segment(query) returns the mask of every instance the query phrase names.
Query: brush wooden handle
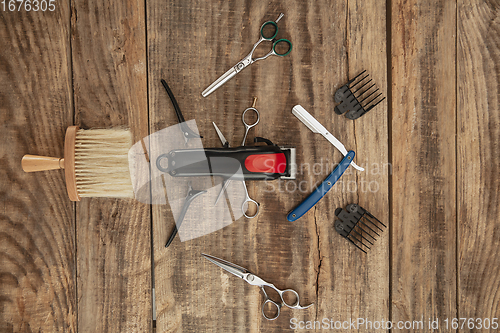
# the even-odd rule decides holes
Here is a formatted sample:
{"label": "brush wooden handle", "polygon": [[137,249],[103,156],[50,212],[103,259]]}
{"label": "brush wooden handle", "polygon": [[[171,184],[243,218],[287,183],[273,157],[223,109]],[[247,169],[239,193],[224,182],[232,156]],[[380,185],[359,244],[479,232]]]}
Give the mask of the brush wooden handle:
{"label": "brush wooden handle", "polygon": [[22,159],[22,169],[26,172],[31,172],[51,170],[60,169],[64,169],[64,158],[49,157],[45,156],[29,155],[24,155]]}

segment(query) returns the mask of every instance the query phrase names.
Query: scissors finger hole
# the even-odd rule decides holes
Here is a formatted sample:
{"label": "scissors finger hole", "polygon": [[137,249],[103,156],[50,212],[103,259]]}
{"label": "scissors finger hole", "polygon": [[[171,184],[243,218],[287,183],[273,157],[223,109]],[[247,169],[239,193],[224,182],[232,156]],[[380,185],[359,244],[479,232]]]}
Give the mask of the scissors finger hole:
{"label": "scissors finger hole", "polygon": [[262,313],[264,317],[268,320],[274,320],[278,318],[280,314],[280,306],[276,303],[270,300],[266,300],[262,306]]}
{"label": "scissors finger hole", "polygon": [[252,201],[248,200],[243,203],[242,210],[244,213],[245,217],[249,218],[253,218],[258,215],[259,209],[259,204],[254,201]]}
{"label": "scissors finger hole", "polygon": [[289,307],[295,307],[299,305],[299,297],[298,293],[295,290],[289,289],[285,290],[284,290],[282,294],[282,299],[285,304]]}
{"label": "scissors finger hole", "polygon": [[268,21],[263,24],[261,28],[261,36],[265,39],[271,40],[276,37],[276,36],[278,32],[278,27],[276,23],[272,21]]}
{"label": "scissors finger hole", "polygon": [[[256,125],[257,125],[260,120],[260,115],[257,109],[256,109],[252,107],[245,109],[245,110],[242,115],[242,120],[245,126],[252,127]],[[250,111],[254,111],[249,113],[252,115],[247,116],[249,110]]]}
{"label": "scissors finger hole", "polygon": [[286,39],[280,39],[274,43],[273,48],[274,53],[279,56],[284,56],[288,55],[291,51],[292,49],[292,45],[290,41]]}

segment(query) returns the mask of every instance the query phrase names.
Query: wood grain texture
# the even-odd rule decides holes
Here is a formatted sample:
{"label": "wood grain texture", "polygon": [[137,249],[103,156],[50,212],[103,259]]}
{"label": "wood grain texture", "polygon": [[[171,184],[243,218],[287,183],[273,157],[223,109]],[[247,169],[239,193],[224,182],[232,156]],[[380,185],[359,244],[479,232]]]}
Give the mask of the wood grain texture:
{"label": "wood grain texture", "polygon": [[[134,200],[106,199],[82,200],[77,207],[78,305],[78,327],[80,332],[95,331],[137,332],[150,331],[152,327],[151,291],[150,212],[148,207]],[[75,110],[76,123],[82,128],[108,128],[116,126],[128,126],[132,131],[135,141],[148,135],[147,122],[147,101],[144,2],[136,1],[128,2],[72,1],[72,33]]]}
{"label": "wood grain texture", "polygon": [[[454,318],[498,318],[499,179],[500,4],[496,1],[363,0],[275,1],[156,1],[106,2],[76,0],[57,2],[55,12],[0,12],[0,278],[0,332],[147,332],[152,331],[151,241],[155,265],[157,332],[280,332],[290,329],[290,320],[311,321],[356,319],[406,321]],[[169,83],[187,120],[195,119],[205,147],[221,146],[211,122],[215,121],[233,147],[240,144],[244,131],[240,116],[256,96],[261,122],[249,132],[248,145],[254,136],[263,136],[278,144],[297,146],[298,175],[296,181],[247,182],[250,196],[261,203],[261,214],[255,219],[241,218],[225,228],[202,237],[163,248],[175,222],[170,204],[147,206],[133,200],[84,199],[76,204],[69,202],[61,169],[30,174],[21,171],[21,156],[28,154],[63,157],[65,128],[75,123],[85,128],[131,127],[136,142],[150,133],[178,123],[173,108],[161,83],[162,77]],[[301,104],[355,154],[355,162],[367,169],[363,173],[350,168],[330,192],[310,212],[294,223],[286,221],[286,213],[304,199],[341,159],[341,154],[319,135],[312,133],[290,113],[294,104]],[[278,320],[269,323],[261,315],[262,292],[201,258],[202,252],[235,262],[280,287],[298,290],[303,304],[315,303],[307,311],[284,308]],[[200,92],[249,52],[264,21],[275,20],[282,11],[285,15],[279,23],[280,36],[293,41],[293,51],[285,58],[274,57],[254,63],[206,99]],[[384,222],[392,222],[366,256],[340,237],[333,228],[334,210],[356,201]],[[334,113],[334,91],[365,68],[389,100],[354,122]],[[213,186],[210,182],[194,182],[194,187]],[[188,186],[174,188],[183,197]],[[363,326],[358,331],[373,332]]]}
{"label": "wood grain texture", "polygon": [[392,314],[394,321],[409,321],[432,318],[452,318],[457,316],[456,297],[456,155],[455,150],[456,100],[455,76],[456,4],[449,1],[392,1],[392,89],[393,183],[393,203]]}
{"label": "wood grain texture", "polygon": [[[459,251],[458,265],[459,269],[458,308],[460,317],[475,318],[500,318],[499,272],[500,260],[498,255],[500,231],[498,222],[500,218],[499,203],[500,184],[498,175],[500,171],[499,147],[500,143],[500,97],[500,41],[500,3],[496,2],[459,1],[458,8],[457,77],[458,86],[457,125],[458,193]],[[478,333],[487,329],[477,329]]]}
{"label": "wood grain texture", "polygon": [[57,170],[38,173],[24,173],[21,168],[21,157],[28,153],[62,157],[63,152],[65,128],[72,123],[72,101],[69,38],[69,1],[58,1],[54,12],[0,12],[0,141],[0,200],[2,209],[0,215],[0,332],[73,332],[77,331],[74,205],[67,198],[63,171]]}

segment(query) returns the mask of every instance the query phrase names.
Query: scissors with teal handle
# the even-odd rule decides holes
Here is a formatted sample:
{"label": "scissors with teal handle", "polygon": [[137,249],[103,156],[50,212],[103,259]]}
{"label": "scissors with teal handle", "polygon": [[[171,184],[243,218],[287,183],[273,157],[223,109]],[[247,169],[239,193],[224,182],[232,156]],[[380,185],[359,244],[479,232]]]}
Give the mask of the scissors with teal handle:
{"label": "scissors with teal handle", "polygon": [[[289,54],[292,49],[292,45],[290,41],[286,39],[274,39],[278,33],[278,29],[277,22],[285,15],[281,13],[276,21],[266,21],[261,27],[259,40],[254,45],[250,53],[244,58],[220,77],[202,92],[202,96],[205,98],[245,68],[257,61],[265,59],[272,55],[285,56]],[[253,55],[256,48],[264,41],[272,41],[272,46],[271,51],[262,57],[254,58]],[[284,46],[285,52],[277,51],[278,44],[280,47]],[[273,28],[273,33],[268,33],[264,28]]]}
{"label": "scissors with teal handle", "polygon": [[[265,281],[261,278],[250,272],[244,268],[229,262],[213,256],[205,254],[201,254],[208,260],[232,274],[242,279],[251,285],[260,287],[264,295],[264,301],[262,305],[262,313],[265,319],[270,320],[274,320],[278,318],[283,305],[293,309],[306,309],[313,305],[313,304],[304,307],[300,305],[300,301],[298,293],[295,290],[291,289],[280,290],[272,284]],[[276,291],[279,295],[281,300],[277,302],[269,298],[264,287],[268,287]],[[272,310],[274,307],[274,312],[265,309],[267,304],[270,304]]]}

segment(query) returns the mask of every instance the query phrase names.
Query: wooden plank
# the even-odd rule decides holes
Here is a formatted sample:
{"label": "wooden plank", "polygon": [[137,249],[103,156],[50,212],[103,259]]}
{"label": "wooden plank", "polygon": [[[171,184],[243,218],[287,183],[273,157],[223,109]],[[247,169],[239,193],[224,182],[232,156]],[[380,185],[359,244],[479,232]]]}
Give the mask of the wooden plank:
{"label": "wooden plank", "polygon": [[24,154],[36,154],[61,157],[63,153],[65,128],[72,123],[72,102],[69,37],[69,1],[58,1],[54,11],[27,12],[23,9],[16,11],[3,10],[0,15],[0,112],[0,194],[2,209],[0,216],[0,332],[42,332],[76,331],[76,282],[74,206],[67,197],[63,171],[24,173],[21,168],[21,159]]}
{"label": "wooden plank", "polygon": [[[319,293],[318,298],[319,306],[316,320],[321,321],[326,318],[341,322],[352,320],[357,322],[355,330],[352,326],[342,331],[366,331],[371,332],[383,322],[389,320],[389,230],[385,230],[366,254],[361,251],[340,237],[334,229],[335,209],[341,207],[345,209],[348,204],[355,203],[366,209],[388,226],[389,218],[388,199],[390,169],[388,157],[388,113],[386,100],[359,119],[353,121],[334,113],[335,102],[333,98],[335,91],[365,69],[382,94],[387,97],[386,42],[386,3],[378,1],[348,1],[346,10],[332,10],[339,15],[329,30],[327,26],[320,27],[325,40],[325,61],[313,60],[314,64],[324,62],[326,66],[335,66],[325,82],[326,87],[319,86],[318,95],[327,92],[322,99],[315,98],[314,103],[322,108],[326,114],[325,122],[332,131],[344,144],[348,150],[353,149],[356,153],[355,162],[365,168],[364,173],[351,168],[348,172],[317,207],[315,217],[317,221],[320,247],[321,263],[318,283]],[[334,36],[344,30],[345,40],[337,41],[346,47],[333,44]],[[332,162],[339,163],[341,156],[335,150]],[[321,72],[313,74],[313,82],[320,76]],[[339,50],[332,56],[326,50]],[[327,142],[323,149],[330,149]],[[347,23],[342,27],[341,19]],[[326,9],[325,17],[331,11]],[[320,150],[317,156],[323,156]]]}
{"label": "wooden plank", "polygon": [[500,136],[499,129],[500,121],[499,92],[500,86],[500,71],[498,65],[500,58],[500,45],[498,41],[500,30],[500,23],[498,15],[498,2],[459,1],[458,8],[457,80],[458,84],[457,158],[458,162],[457,184],[458,188],[459,258],[458,264],[459,272],[458,301],[459,317],[471,319],[475,321],[469,328],[477,328],[470,331],[495,331],[492,318],[500,318],[500,300],[498,279],[500,263],[498,255],[498,221],[500,217],[499,204],[500,183],[498,178],[500,162],[498,151]]}
{"label": "wooden plank", "polygon": [[[151,288],[150,217],[149,207],[134,200],[86,199],[77,205],[77,245],[78,267],[78,328],[82,331],[150,331],[152,327]],[[72,35],[76,123],[83,128],[125,126],[131,127],[135,142],[148,135],[147,90],[144,9],[144,2],[138,1],[126,2],[72,1]]]}
{"label": "wooden plank", "polygon": [[457,283],[456,258],[456,155],[455,151],[456,101],[455,51],[456,23],[456,3],[448,1],[392,1],[392,8],[392,161],[393,165],[392,214],[392,321],[414,321],[452,318],[457,316],[456,291]]}

